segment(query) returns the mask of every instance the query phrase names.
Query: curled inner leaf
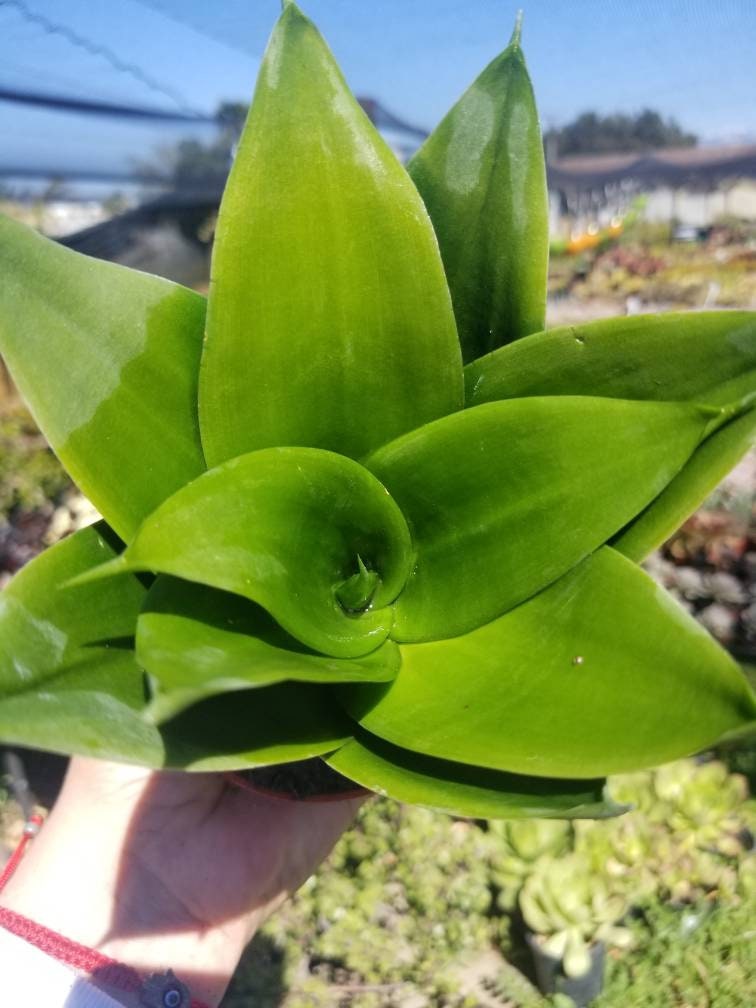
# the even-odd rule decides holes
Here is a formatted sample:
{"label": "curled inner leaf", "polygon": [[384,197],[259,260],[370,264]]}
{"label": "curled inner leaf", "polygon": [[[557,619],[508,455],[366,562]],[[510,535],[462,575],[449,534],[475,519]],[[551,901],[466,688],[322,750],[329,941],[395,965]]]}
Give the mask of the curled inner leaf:
{"label": "curled inner leaf", "polygon": [[[379,480],[357,463],[327,451],[304,448],[271,448],[241,456],[209,471],[174,495],[145,521],[132,544],[120,559],[99,572],[144,569],[173,575],[241,595],[265,607],[284,629],[309,647],[333,657],[351,658],[370,653],[388,637],[394,615],[389,607],[401,591],[411,569],[412,553],[409,530],[400,511]],[[340,594],[352,603],[369,603],[353,607],[343,605]]]}
{"label": "curled inner leaf", "polygon": [[400,662],[398,647],[389,640],[365,657],[353,659],[333,658],[313,652],[285,632],[264,609],[245,598],[200,584],[160,575],[150,589],[137,622],[136,655],[139,662],[157,683],[158,689],[149,709],[150,717],[157,722],[163,721],[199,701],[216,694],[265,687],[285,681],[328,683],[359,681],[388,681],[394,677]]}
{"label": "curled inner leaf", "polygon": [[380,576],[374,571],[368,569],[359,554],[357,558],[358,571],[339,585],[336,590],[336,596],[339,602],[346,611],[353,614],[358,614],[367,610],[371,605],[374,597],[380,585]]}

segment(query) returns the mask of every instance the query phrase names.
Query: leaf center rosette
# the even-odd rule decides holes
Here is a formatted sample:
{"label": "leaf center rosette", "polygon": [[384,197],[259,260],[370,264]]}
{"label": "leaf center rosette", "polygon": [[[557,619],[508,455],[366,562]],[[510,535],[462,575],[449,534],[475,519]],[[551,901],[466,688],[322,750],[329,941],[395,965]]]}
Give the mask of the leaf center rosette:
{"label": "leaf center rosette", "polygon": [[378,648],[388,638],[393,622],[392,606],[412,570],[413,554],[409,529],[396,503],[376,477],[355,461],[324,450],[305,448],[270,448],[241,456],[208,471],[167,500],[146,520],[125,552],[105,567],[91,572],[90,578],[121,572],[145,570],[174,576],[240,595],[265,608],[282,628],[308,648],[336,658],[359,658]]}
{"label": "leaf center rosette", "polygon": [[[638,757],[624,710],[642,712],[645,726],[657,723],[655,753],[663,760],[669,748],[661,729],[667,703],[683,703],[713,660],[735,687],[738,671],[703,633],[697,633],[695,661],[689,638],[666,627],[665,636],[649,645],[648,628],[662,617],[656,586],[621,554],[605,545],[667,485],[711,430],[726,421],[732,411],[692,404],[578,397],[531,397],[482,405],[426,424],[368,455],[363,464],[322,449],[289,447],[258,450],[218,465],[174,494],[146,519],[121,556],[77,580],[83,585],[108,575],[147,571],[203,586],[167,585],[162,577],[150,591],[137,624],[136,657],[170,695],[152,706],[157,717],[175,713],[194,698],[190,687],[201,680],[207,693],[225,690],[251,648],[273,643],[278,626],[280,647],[291,653],[256,685],[304,678],[340,686],[337,700],[362,727],[395,745],[496,770],[580,777],[628,769]],[[239,596],[263,609],[242,613],[232,650],[223,647],[225,601],[208,599],[206,588]],[[198,674],[195,651],[175,629],[175,620],[189,622],[198,649],[215,654]],[[657,679],[651,704],[638,695],[638,663]],[[719,710],[713,701],[700,726],[729,718],[729,696]],[[210,629],[198,606],[216,606],[220,624]],[[605,634],[610,599],[618,600],[611,636]],[[544,716],[542,694],[557,707]],[[521,727],[528,723],[528,744],[523,747]],[[301,662],[311,669],[303,678],[295,667]]]}

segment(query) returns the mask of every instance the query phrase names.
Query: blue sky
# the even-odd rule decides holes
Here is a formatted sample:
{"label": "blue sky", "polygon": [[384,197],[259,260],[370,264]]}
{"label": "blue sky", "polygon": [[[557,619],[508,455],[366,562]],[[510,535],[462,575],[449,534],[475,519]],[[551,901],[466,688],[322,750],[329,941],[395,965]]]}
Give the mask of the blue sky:
{"label": "blue sky", "polygon": [[[712,142],[756,138],[756,2],[750,0],[341,0],[304,0],[302,6],[323,31],[355,92],[376,97],[398,115],[421,126],[432,127],[471,80],[508,40],[518,6],[525,8],[524,44],[544,126],[563,123],[584,109],[633,111],[651,105]],[[193,108],[211,112],[220,100],[250,98],[260,57],[280,6],[276,0],[24,0],[26,19],[16,0],[0,0],[0,86],[25,87],[56,93],[175,108],[181,101]],[[1,161],[60,158],[92,162],[107,155],[137,159],[150,144],[169,143],[175,131],[39,112],[0,102]],[[28,13],[41,15],[136,68],[153,82],[151,86],[71,41],[29,20]]]}

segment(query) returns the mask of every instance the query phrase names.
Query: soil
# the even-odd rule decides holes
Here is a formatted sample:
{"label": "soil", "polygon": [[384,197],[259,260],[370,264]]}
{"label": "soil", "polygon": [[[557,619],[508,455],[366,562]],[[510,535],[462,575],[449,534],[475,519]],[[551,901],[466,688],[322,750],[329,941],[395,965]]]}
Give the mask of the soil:
{"label": "soil", "polygon": [[322,759],[315,758],[301,761],[243,771],[238,775],[256,788],[297,800],[312,800],[332,797],[336,798],[369,793],[354,782],[332,769]]}

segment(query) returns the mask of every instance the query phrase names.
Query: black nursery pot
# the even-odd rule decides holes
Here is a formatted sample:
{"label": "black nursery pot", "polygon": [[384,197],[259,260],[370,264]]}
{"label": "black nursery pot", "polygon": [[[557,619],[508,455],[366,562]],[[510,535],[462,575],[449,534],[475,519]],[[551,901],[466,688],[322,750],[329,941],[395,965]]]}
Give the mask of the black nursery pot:
{"label": "black nursery pot", "polygon": [[537,984],[543,994],[562,993],[570,997],[579,1008],[587,1005],[599,995],[603,987],[605,960],[605,946],[602,941],[594,943],[590,949],[591,964],[587,973],[579,977],[569,977],[563,972],[561,960],[546,953],[539,942],[536,935],[527,932],[526,937],[533,959]]}
{"label": "black nursery pot", "polygon": [[320,757],[278,765],[269,766],[228,774],[230,781],[237,786],[268,797],[301,802],[328,802],[348,800],[368,796],[371,792],[333,770]]}

